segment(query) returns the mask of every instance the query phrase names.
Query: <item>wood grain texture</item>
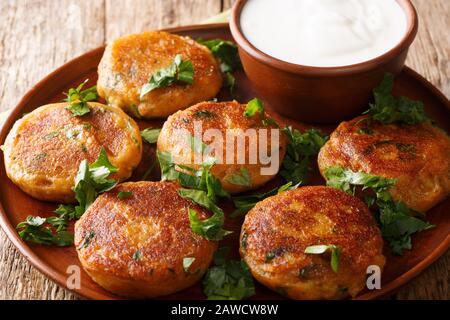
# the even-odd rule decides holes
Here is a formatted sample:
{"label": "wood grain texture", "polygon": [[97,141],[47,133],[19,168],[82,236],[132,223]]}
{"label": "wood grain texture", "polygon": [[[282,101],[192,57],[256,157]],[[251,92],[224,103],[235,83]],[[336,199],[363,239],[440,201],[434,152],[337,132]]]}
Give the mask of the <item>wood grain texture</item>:
{"label": "wood grain texture", "polygon": [[[172,26],[196,23],[221,11],[230,7],[234,0],[39,0],[1,0],[0,8],[0,111],[6,110],[14,106],[30,87],[58,66],[90,49],[97,47],[121,35]],[[421,22],[419,35],[411,49],[407,64],[424,76],[450,97],[450,42],[448,36],[450,25],[450,0],[413,0],[418,10]],[[0,299],[78,299],[75,295],[55,284],[42,275],[24,259],[12,245],[1,230],[0,233]],[[450,251],[420,276],[402,289],[394,298],[401,299],[450,299],[449,283]]]}

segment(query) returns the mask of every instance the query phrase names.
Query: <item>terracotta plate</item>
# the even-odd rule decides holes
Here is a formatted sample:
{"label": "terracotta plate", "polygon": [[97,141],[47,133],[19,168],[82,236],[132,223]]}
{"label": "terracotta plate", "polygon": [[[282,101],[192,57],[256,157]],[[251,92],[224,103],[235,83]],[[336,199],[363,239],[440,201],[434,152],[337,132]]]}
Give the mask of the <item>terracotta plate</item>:
{"label": "terracotta plate", "polygon": [[[80,265],[74,247],[62,248],[28,245],[19,238],[14,227],[29,215],[49,216],[55,208],[54,204],[46,203],[35,200],[23,193],[6,177],[4,163],[0,160],[0,197],[1,225],[10,239],[27,260],[47,276],[66,288],[67,270],[68,265]],[[450,199],[447,200],[428,212],[428,220],[437,227],[413,237],[414,249],[399,257],[390,255],[386,249],[387,263],[382,280],[382,290],[362,292],[358,299],[375,299],[390,294],[416,276],[446,251],[450,245]],[[49,75],[30,90],[13,111],[5,123],[0,134],[0,142],[3,143],[13,123],[25,113],[45,104],[60,101],[63,97],[62,93],[86,79],[90,79],[90,84],[94,84],[97,79],[96,69],[105,48],[98,48],[66,64]],[[440,92],[419,75],[407,67],[396,80],[395,93],[423,101],[430,116],[443,128],[450,132],[450,103]],[[227,25],[206,25],[177,28],[169,31],[195,38],[221,38],[232,39]],[[81,277],[81,288],[72,290],[82,296],[94,299],[119,299],[95,284],[83,271]],[[219,95],[219,101],[234,98],[245,103],[255,96],[243,72],[237,72],[237,91],[233,98],[225,91]],[[176,299],[203,299],[201,284],[179,293],[165,298]],[[234,256],[238,256],[238,235],[242,221],[230,220],[227,225],[236,232],[225,241],[234,248]],[[133,178],[140,177],[154,160],[154,148],[146,144],[144,159]],[[256,299],[279,299],[279,295],[257,284],[257,292]],[[140,122],[142,128],[161,125],[162,121]],[[324,184],[316,169],[311,180],[313,184]],[[230,203],[224,203],[225,209],[229,211],[233,209]],[[301,124],[287,121],[299,128],[308,127]],[[335,126],[320,128],[329,133]],[[269,188],[282,181],[271,181]],[[150,179],[159,180],[157,172]]]}

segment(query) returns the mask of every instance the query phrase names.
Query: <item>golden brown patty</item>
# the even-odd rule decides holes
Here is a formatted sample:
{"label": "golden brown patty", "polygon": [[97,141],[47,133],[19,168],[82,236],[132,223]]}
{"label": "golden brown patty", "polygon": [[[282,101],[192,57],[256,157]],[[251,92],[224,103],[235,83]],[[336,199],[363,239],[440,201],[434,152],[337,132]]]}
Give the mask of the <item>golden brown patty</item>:
{"label": "golden brown patty", "polygon": [[[287,141],[286,137],[280,132],[275,146],[271,142],[271,129],[276,129],[275,125],[264,126],[258,114],[252,117],[243,116],[246,106],[235,101],[222,103],[210,102],[204,102],[178,112],[168,118],[163,127],[159,137],[157,147],[159,152],[166,152],[171,154],[176,164],[183,164],[195,168],[201,167],[195,164],[194,160],[206,147],[222,146],[224,152],[220,155],[211,150],[209,155],[217,159],[223,159],[222,161],[218,160],[211,170],[212,174],[220,180],[225,190],[232,193],[236,193],[256,189],[273,178],[279,170],[279,164],[271,174],[261,173],[261,168],[270,166],[266,164],[262,164],[259,156],[259,142],[251,143],[243,136],[247,129],[254,129],[258,140],[262,129],[267,129],[268,144],[260,147],[270,155],[270,151],[275,147],[279,153],[278,161],[280,165],[285,155]],[[236,184],[231,182],[234,175],[244,176],[242,172],[243,168],[248,171],[250,177],[249,184]],[[198,130],[203,136],[203,148],[199,138],[194,138],[194,129],[197,122],[202,128]],[[222,141],[214,136],[206,134],[209,129],[215,130],[222,137]],[[227,129],[237,137],[233,142],[232,138],[226,139]],[[255,156],[256,161],[251,164],[249,154]],[[234,157],[230,156],[231,162],[226,160],[234,148]],[[242,138],[243,144],[239,147],[237,138]],[[246,156],[239,162],[239,155]],[[231,141],[231,147],[226,144]]]}
{"label": "golden brown patty", "polygon": [[59,103],[43,106],[26,115],[15,123],[5,142],[4,151],[6,172],[9,178],[25,192],[38,199],[42,200],[67,203],[75,200],[72,189],[77,171],[82,160],[87,159],[91,164],[98,158],[101,148],[105,149],[111,163],[119,169],[112,177],[118,180],[122,181],[131,176],[132,172],[141,160],[142,150],[142,142],[136,122],[118,108],[109,107],[98,103],[89,103],[92,112],[82,117],[73,117],[71,112],[65,109],[66,103]]}
{"label": "golden brown patty", "polygon": [[[211,263],[217,245],[192,232],[188,216],[187,208],[194,208],[202,219],[206,219],[209,215],[207,211],[180,197],[177,193],[178,185],[170,182],[139,182],[135,183],[124,183],[112,191],[100,196],[75,225],[75,243],[81,264],[92,279],[107,290],[124,297],[145,298],[167,295],[184,289],[199,281]],[[185,258],[195,259],[186,271],[184,270],[183,263]],[[132,192],[131,196],[122,200],[118,198],[118,192]]]}
{"label": "golden brown patty", "polygon": [[395,199],[404,202],[409,207],[418,211],[425,212],[447,197],[450,191],[450,139],[446,133],[428,122],[417,125],[398,125],[394,124],[386,125],[373,121],[368,126],[367,117],[360,117],[351,121],[341,123],[321,151],[318,159],[319,167],[323,176],[327,168],[337,166],[350,169],[357,172],[361,171],[379,176],[398,179],[397,183],[390,191]]}
{"label": "golden brown patty", "polygon": [[[165,117],[181,109],[186,108],[195,103],[213,98],[219,92],[222,85],[222,78],[219,66],[209,49],[199,44],[187,37],[182,37],[164,32],[148,32],[144,33],[125,36],[114,41],[107,47],[98,69],[99,76],[98,83],[98,93],[107,100],[109,104],[124,109],[133,116],[146,118]],[[178,84],[156,89],[145,96],[141,102],[140,97],[140,91],[143,85],[147,83],[153,74],[163,68],[167,68],[173,61],[177,54],[181,54],[184,60],[190,60],[194,67],[194,81],[192,85]]]}
{"label": "golden brown patty", "polygon": [[[368,208],[362,201],[339,190],[322,186],[315,186],[289,191],[269,198],[257,204],[247,215],[241,231],[241,255],[250,268],[253,275],[259,282],[293,299],[340,299],[349,296],[354,296],[364,288],[366,280],[366,270],[369,265],[377,265],[382,269],[386,260],[382,254],[383,242],[378,228]],[[330,268],[330,254],[313,255],[304,253],[306,247],[314,245],[336,245],[342,250],[337,274]]]}

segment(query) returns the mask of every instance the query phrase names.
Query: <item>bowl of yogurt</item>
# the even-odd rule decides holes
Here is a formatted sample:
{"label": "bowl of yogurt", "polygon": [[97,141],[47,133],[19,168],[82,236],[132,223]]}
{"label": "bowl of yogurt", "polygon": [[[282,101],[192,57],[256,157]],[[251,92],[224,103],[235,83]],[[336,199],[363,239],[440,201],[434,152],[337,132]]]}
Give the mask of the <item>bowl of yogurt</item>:
{"label": "bowl of yogurt", "polygon": [[417,14],[410,0],[237,0],[233,8],[230,23],[231,32],[239,48],[239,52],[245,72],[260,96],[270,107],[284,115],[302,121],[312,123],[335,123],[352,117],[367,109],[372,95],[372,90],[383,78],[387,72],[398,74],[403,68],[409,48],[417,34],[418,26]]}

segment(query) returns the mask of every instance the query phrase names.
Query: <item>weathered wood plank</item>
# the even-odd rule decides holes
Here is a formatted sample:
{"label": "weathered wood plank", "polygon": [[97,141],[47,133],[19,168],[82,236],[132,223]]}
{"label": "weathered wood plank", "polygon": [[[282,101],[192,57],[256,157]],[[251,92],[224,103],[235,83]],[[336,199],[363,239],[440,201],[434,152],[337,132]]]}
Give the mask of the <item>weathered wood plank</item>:
{"label": "weathered wood plank", "polygon": [[[426,78],[443,92],[448,97],[450,97],[450,44],[448,32],[450,29],[450,6],[448,0],[413,0],[419,15],[420,20],[420,24],[418,36],[411,48],[407,61],[407,65],[411,67]],[[396,297],[399,299],[450,299],[450,252],[448,252],[422,274],[399,291]]]}
{"label": "weathered wood plank", "polygon": [[[15,105],[27,90],[44,76],[65,62],[82,53],[124,34],[176,25],[195,23],[230,7],[235,0],[75,0],[2,0],[0,6],[0,111],[5,110]],[[411,50],[407,64],[423,75],[450,97],[450,62],[450,45],[448,38],[450,7],[447,0],[413,0],[421,18],[420,32]],[[74,295],[53,283],[28,264],[0,230],[0,299],[77,299]],[[397,299],[450,299],[449,282],[450,251],[420,276],[397,293]]]}
{"label": "weathered wood plank", "polygon": [[[110,41],[122,35],[158,29],[166,27],[193,24],[197,23],[211,16],[221,12],[221,0],[177,0],[173,1],[161,0],[106,0],[106,40]],[[126,11],[126,16],[123,15]]]}
{"label": "weathered wood plank", "polygon": [[[103,0],[92,0],[88,1],[66,0],[51,1],[39,0],[8,0],[0,2],[0,111],[13,107],[28,89],[47,74],[67,61],[88,50],[102,45],[104,41],[104,31],[103,27],[104,15],[104,5]],[[25,260],[1,231],[0,236],[0,299],[73,299],[74,295],[58,286],[46,278]]]}

